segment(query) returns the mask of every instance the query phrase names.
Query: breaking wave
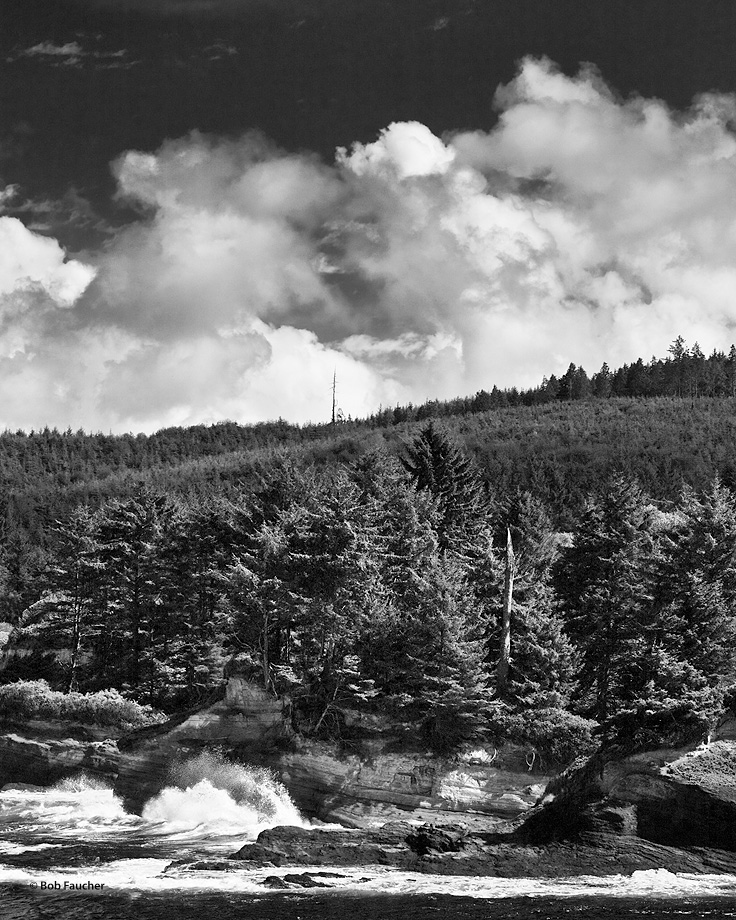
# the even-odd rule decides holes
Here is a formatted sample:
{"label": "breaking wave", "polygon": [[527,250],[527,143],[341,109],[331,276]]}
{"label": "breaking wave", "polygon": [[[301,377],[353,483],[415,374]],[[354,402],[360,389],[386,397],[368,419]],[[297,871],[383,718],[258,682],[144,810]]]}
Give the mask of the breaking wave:
{"label": "breaking wave", "polygon": [[[201,892],[277,897],[272,876],[282,879],[275,887],[291,888],[290,874],[310,874],[310,868],[254,868],[237,860],[223,860],[264,828],[278,824],[305,824],[285,789],[268,771],[231,762],[214,754],[203,754],[173,765],[168,786],[146,804],[142,817],[126,813],[110,787],[82,775],[47,789],[10,787],[0,791],[0,885],[20,885],[24,892],[52,879],[63,889],[64,884],[95,882],[108,892],[133,890],[152,893]],[[371,865],[348,869],[312,868],[320,895],[379,895],[454,896],[492,901],[505,898],[556,899],[595,898],[616,900],[630,898],[677,900],[712,898],[736,900],[736,876],[674,874],[663,868],[605,877],[515,878],[450,877],[402,871]]]}
{"label": "breaking wave", "polygon": [[263,828],[278,825],[291,825],[304,826],[304,821],[283,785],[267,770],[228,761],[224,756],[207,752],[177,763],[170,769],[170,784],[146,804],[142,815],[145,821],[170,828],[173,832],[198,828],[214,834],[244,834],[254,838]]}

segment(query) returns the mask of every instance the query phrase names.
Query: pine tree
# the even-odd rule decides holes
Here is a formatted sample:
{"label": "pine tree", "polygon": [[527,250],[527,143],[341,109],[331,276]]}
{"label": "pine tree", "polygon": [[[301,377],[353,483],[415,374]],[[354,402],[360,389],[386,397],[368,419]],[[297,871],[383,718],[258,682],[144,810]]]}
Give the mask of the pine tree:
{"label": "pine tree", "polygon": [[691,489],[684,489],[679,508],[683,521],[666,543],[664,560],[660,569],[660,579],[670,612],[678,617],[678,631],[681,637],[680,655],[712,684],[726,678],[734,678],[734,642],[736,638],[736,502],[731,492],[716,479],[700,497]]}
{"label": "pine tree", "polygon": [[638,485],[617,476],[599,496],[588,501],[573,536],[573,545],[562,552],[556,571],[556,587],[567,631],[581,653],[582,663],[579,676],[584,708],[602,723],[622,707],[636,690],[636,681],[631,677],[645,645],[639,624],[650,601],[647,564],[651,553],[652,536],[649,530],[646,503]]}
{"label": "pine tree", "polygon": [[437,533],[440,550],[446,552],[466,553],[472,549],[483,527],[488,509],[488,501],[478,474],[472,463],[437,425],[431,421],[407,448],[402,462],[419,489],[427,490],[435,496],[438,502],[439,515]]}
{"label": "pine tree", "polygon": [[79,689],[85,679],[84,671],[89,670],[94,636],[99,632],[102,616],[100,608],[101,595],[100,590],[103,574],[95,537],[96,523],[95,517],[86,506],[79,506],[66,522],[57,524],[55,532],[55,549],[43,579],[46,587],[40,600],[25,612],[20,624],[23,633],[38,640],[42,647],[56,650],[61,653],[62,689],[69,691]]}

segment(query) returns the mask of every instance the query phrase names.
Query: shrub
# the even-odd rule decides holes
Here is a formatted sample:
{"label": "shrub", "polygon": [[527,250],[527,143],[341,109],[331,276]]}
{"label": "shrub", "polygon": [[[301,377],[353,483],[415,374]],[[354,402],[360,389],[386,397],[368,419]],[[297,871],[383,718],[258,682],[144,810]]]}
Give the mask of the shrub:
{"label": "shrub", "polygon": [[560,708],[549,707],[532,710],[516,710],[507,704],[495,701],[491,706],[488,714],[491,734],[499,740],[531,745],[550,766],[564,767],[577,757],[591,755],[597,746],[592,736],[598,723],[581,717]]}
{"label": "shrub", "polygon": [[41,719],[68,721],[126,728],[133,728],[162,721],[164,717],[150,708],[125,698],[116,689],[108,689],[90,693],[64,693],[52,690],[45,680],[23,680],[0,686],[0,716],[18,720]]}
{"label": "shrub", "polygon": [[666,746],[676,747],[697,742],[705,737],[709,728],[714,722],[723,705],[723,694],[716,688],[706,688],[700,691],[691,691],[678,700],[669,699],[662,693],[646,700],[638,700],[628,709],[618,713],[602,726],[601,733],[606,740],[623,746],[628,750],[646,750]]}
{"label": "shrub", "polygon": [[541,755],[556,766],[565,766],[580,756],[590,756],[597,746],[592,737],[593,730],[597,727],[597,723],[561,709],[543,709],[524,713],[524,739],[534,746]]}

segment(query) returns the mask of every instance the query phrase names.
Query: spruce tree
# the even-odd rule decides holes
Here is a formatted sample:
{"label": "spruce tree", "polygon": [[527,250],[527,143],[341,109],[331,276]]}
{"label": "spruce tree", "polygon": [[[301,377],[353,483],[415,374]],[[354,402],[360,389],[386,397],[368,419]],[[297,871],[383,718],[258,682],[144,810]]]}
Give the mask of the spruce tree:
{"label": "spruce tree", "polygon": [[103,584],[105,615],[95,648],[99,682],[107,681],[127,688],[138,698],[154,699],[159,688],[155,672],[153,639],[157,629],[157,619],[161,600],[160,593],[161,579],[159,549],[160,526],[166,503],[165,498],[141,489],[135,496],[125,501],[114,500],[103,506],[97,518],[97,558],[104,571]]}
{"label": "spruce tree", "polygon": [[663,595],[670,613],[678,618],[678,631],[681,637],[680,655],[712,684],[734,677],[734,643],[736,639],[736,501],[732,493],[717,478],[701,496],[688,488],[684,490],[679,506],[682,522],[669,536],[666,542],[660,573]]}
{"label": "spruce tree", "polygon": [[642,635],[641,622],[651,601],[648,564],[652,546],[652,535],[648,527],[647,505],[643,495],[635,483],[618,476],[599,495],[589,500],[574,532],[572,546],[563,550],[556,571],[556,588],[567,632],[580,651],[582,660],[579,678],[583,709],[601,722],[605,721],[636,694],[636,681],[633,676],[647,641]]}
{"label": "spruce tree", "polygon": [[437,498],[439,515],[437,529],[439,548],[444,552],[466,553],[472,550],[484,525],[488,510],[488,500],[482,483],[473,463],[464,455],[453,441],[434,422],[430,422],[407,448],[402,462],[418,488],[429,492]]}
{"label": "spruce tree", "polygon": [[158,547],[160,578],[159,590],[160,598],[151,639],[153,668],[156,682],[161,688],[159,706],[191,705],[204,699],[222,678],[224,662],[224,639],[228,621],[222,601],[223,591],[222,576],[230,561],[230,532],[226,525],[226,514],[223,502],[212,500],[179,501],[171,505],[162,523]]}
{"label": "spruce tree", "polygon": [[78,506],[66,521],[57,523],[54,534],[55,546],[43,578],[45,588],[41,598],[25,612],[19,624],[20,633],[38,640],[42,647],[60,652],[58,680],[65,691],[84,689],[88,673],[95,668],[92,660],[94,635],[98,634],[104,619],[101,607],[102,564],[99,558],[99,547],[96,541],[96,517],[86,506]]}

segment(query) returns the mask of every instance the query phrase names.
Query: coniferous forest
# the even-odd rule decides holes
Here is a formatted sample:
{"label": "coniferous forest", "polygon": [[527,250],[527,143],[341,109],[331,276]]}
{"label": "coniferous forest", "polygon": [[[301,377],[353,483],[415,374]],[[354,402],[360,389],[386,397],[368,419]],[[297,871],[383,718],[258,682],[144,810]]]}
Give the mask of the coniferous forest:
{"label": "coniferous forest", "polygon": [[246,428],[232,423],[162,431],[149,437],[47,431],[0,435],[1,516],[0,617],[12,632],[0,677],[4,684],[43,678],[57,692],[116,689],[127,699],[170,714],[213,698],[227,674],[238,672],[291,699],[293,725],[305,735],[351,741],[346,711],[390,713],[415,740],[439,752],[504,737],[532,744],[551,766],[563,764],[601,735],[634,744],[696,736],[733,693],[736,622],[736,474],[732,459],[736,421],[736,349],[707,357],[678,338],[666,358],[593,375],[575,367],[530,391],[484,391],[471,398],[384,410],[369,419],[300,427],[277,422]]}

